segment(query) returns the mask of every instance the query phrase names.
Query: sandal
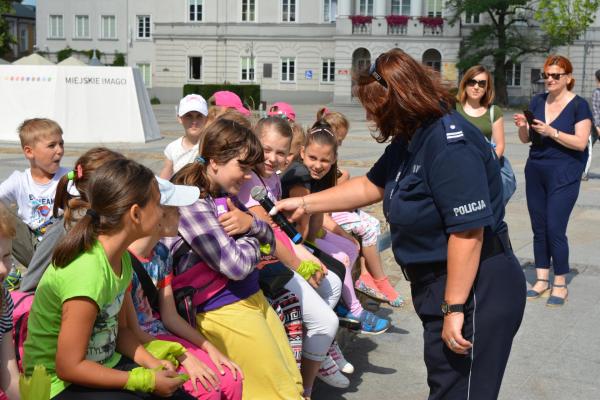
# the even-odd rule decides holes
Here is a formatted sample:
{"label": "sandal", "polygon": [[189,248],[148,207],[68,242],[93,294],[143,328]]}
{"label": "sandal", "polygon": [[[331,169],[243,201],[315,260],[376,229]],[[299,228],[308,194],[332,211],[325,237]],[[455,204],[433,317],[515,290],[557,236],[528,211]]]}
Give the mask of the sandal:
{"label": "sandal", "polygon": [[547,279],[536,279],[536,281],[534,285],[538,282],[546,282],[547,284],[547,288],[540,292],[537,291],[532,289],[527,290],[526,296],[528,300],[536,299],[542,297],[548,297],[550,293],[551,289],[550,287],[549,280]]}
{"label": "sandal", "polygon": [[[549,299],[547,301],[546,306],[551,307],[557,307],[562,306],[566,303],[568,296],[568,290],[565,296],[565,297],[554,296],[551,292]],[[553,288],[567,288],[567,285],[559,285],[555,284],[554,283]]]}
{"label": "sandal", "polygon": [[363,280],[359,278],[355,284],[355,290],[360,293],[361,293],[378,302],[383,303],[387,303],[389,300],[383,293],[376,289],[367,285]]}

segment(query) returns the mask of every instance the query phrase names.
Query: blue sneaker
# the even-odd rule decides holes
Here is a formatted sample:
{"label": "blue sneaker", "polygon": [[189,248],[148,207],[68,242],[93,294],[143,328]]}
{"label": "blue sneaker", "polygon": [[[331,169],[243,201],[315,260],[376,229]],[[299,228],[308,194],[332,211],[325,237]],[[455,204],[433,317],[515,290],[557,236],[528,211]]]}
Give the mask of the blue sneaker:
{"label": "blue sneaker", "polygon": [[366,310],[363,310],[360,316],[356,317],[350,313],[349,317],[358,319],[361,324],[361,333],[368,335],[377,335],[385,332],[391,325],[389,320],[379,317],[373,313]]}
{"label": "blue sneaker", "polygon": [[334,309],[334,311],[338,317],[339,321],[339,326],[340,326],[353,331],[360,331],[362,327],[361,328],[361,323],[359,319],[351,314],[349,310],[341,303],[338,303]]}

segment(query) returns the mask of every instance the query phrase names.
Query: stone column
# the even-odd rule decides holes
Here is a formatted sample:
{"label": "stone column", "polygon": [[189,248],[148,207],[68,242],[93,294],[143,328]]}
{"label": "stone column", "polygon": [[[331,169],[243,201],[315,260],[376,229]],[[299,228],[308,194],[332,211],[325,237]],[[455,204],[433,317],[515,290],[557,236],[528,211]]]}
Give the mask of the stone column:
{"label": "stone column", "polygon": [[424,16],[423,4],[423,0],[411,0],[410,11],[410,15],[414,17]]}
{"label": "stone column", "polygon": [[386,14],[386,0],[374,0],[373,15],[376,18],[383,18]]}
{"label": "stone column", "polygon": [[352,3],[351,5],[352,0],[339,0],[337,6],[338,17],[348,16],[352,14]]}

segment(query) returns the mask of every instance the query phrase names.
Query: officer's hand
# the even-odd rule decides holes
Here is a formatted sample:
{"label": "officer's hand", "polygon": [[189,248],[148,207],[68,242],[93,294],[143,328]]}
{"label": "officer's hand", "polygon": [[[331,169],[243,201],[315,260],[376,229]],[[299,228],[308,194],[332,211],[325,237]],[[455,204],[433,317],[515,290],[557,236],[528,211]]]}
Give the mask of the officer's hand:
{"label": "officer's hand", "polygon": [[455,312],[444,316],[442,335],[442,339],[449,349],[458,354],[467,355],[473,344],[462,337],[462,330],[464,322],[464,314],[459,312]]}
{"label": "officer's hand", "polygon": [[281,200],[276,203],[276,208],[279,212],[286,211],[292,212],[291,216],[288,217],[291,222],[297,222],[303,215],[308,214],[308,210],[304,209],[304,203],[301,197],[294,197]]}

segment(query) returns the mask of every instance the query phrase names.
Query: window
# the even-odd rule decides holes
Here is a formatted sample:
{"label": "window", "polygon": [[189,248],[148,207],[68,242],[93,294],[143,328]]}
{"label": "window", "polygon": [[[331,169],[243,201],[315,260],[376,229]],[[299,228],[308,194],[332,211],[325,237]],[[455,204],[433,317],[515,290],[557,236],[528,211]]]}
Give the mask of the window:
{"label": "window", "polygon": [[136,64],[137,68],[139,68],[141,73],[142,78],[145,86],[147,87],[151,87],[151,64],[146,63],[142,63],[140,64]]}
{"label": "window", "polygon": [[286,82],[295,82],[295,58],[281,58],[281,81]]}
{"label": "window", "polygon": [[192,56],[188,58],[189,62],[189,72],[188,79],[191,80],[201,80],[202,78],[202,57],[196,56]]}
{"label": "window", "polygon": [[256,12],[255,14],[256,9],[255,0],[242,0],[242,21],[245,22],[255,22],[256,18]]}
{"label": "window", "polygon": [[49,15],[49,38],[64,38],[64,34],[63,15]]}
{"label": "window", "polygon": [[252,57],[241,57],[241,75],[240,80],[244,82],[249,82],[254,81],[255,77],[255,59]]}
{"label": "window", "polygon": [[89,16],[85,15],[75,15],[75,25],[74,38],[90,38],[89,21]]}
{"label": "window", "polygon": [[443,1],[444,0],[427,0],[427,16],[432,17],[442,17]]}
{"label": "window", "polygon": [[295,22],[296,20],[296,0],[281,0],[281,2],[282,22]]}
{"label": "window", "polygon": [[101,18],[101,26],[100,39],[117,39],[116,32],[116,17],[113,15],[102,15]]}
{"label": "window", "polygon": [[20,27],[19,38],[19,51],[22,52],[27,50],[29,46],[29,34],[27,26],[22,26]]}
{"label": "window", "polygon": [[410,15],[410,12],[411,0],[392,0],[391,7],[391,14],[394,15]]}
{"label": "window", "polygon": [[505,64],[506,82],[507,86],[521,86],[521,63],[515,63],[509,62]]}
{"label": "window", "polygon": [[333,59],[323,59],[322,64],[322,74],[321,81],[324,82],[334,82],[335,80],[335,60]]}
{"label": "window", "polygon": [[373,15],[373,0],[359,0],[359,13],[360,15],[371,16]]}
{"label": "window", "polygon": [[138,25],[137,38],[140,39],[147,39],[151,38],[151,17],[148,15],[138,15],[137,18]]}
{"label": "window", "polygon": [[323,21],[326,22],[334,22],[336,21],[337,13],[337,0],[323,0]]}
{"label": "window", "polygon": [[204,0],[188,0],[189,10],[189,21],[192,22],[201,22],[203,19],[203,6]]}
{"label": "window", "polygon": [[470,24],[478,24],[480,21],[480,14],[478,13],[473,14],[468,12],[466,12],[465,15],[465,23]]}

